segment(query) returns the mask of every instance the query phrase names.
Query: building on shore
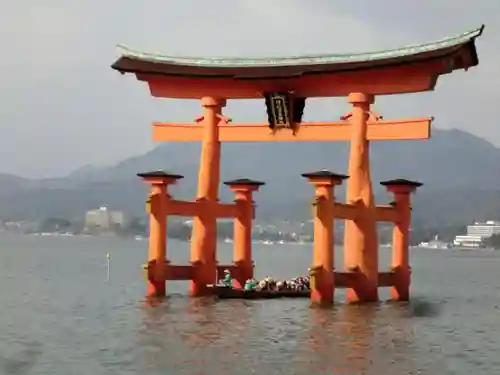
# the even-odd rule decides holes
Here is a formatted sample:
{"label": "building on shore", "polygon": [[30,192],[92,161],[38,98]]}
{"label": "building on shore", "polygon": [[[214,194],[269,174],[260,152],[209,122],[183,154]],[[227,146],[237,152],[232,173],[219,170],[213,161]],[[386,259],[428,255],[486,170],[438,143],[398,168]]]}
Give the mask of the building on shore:
{"label": "building on shore", "polygon": [[86,212],[85,217],[85,228],[94,228],[102,230],[109,230],[117,226],[123,228],[130,224],[131,220],[130,216],[121,211],[115,210],[111,210],[107,207],[103,206],[98,209],[90,210]]}
{"label": "building on shore", "polygon": [[500,233],[500,221],[487,221],[485,222],[476,222],[473,224],[467,226],[467,233],[464,235],[457,235],[454,240],[454,246],[458,247],[469,248],[479,248],[486,247],[486,240],[492,236]]}
{"label": "building on shore", "polygon": [[434,249],[447,249],[451,247],[451,244],[440,240],[439,239],[438,235],[436,235],[433,240],[432,240],[428,242],[422,242],[417,245],[417,247],[423,248]]}

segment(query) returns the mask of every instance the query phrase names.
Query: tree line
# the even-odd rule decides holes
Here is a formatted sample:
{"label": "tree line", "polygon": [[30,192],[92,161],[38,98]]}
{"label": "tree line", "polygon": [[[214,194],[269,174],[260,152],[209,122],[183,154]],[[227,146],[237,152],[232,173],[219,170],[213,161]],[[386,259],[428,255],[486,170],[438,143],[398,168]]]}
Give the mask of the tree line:
{"label": "tree line", "polygon": [[[422,242],[428,242],[438,236],[440,240],[447,242],[452,242],[454,237],[458,234],[462,234],[466,232],[466,226],[458,224],[450,224],[437,227],[432,227],[420,225],[414,225],[410,234],[410,245],[416,245]],[[39,223],[37,232],[58,232],[62,233],[67,232],[78,234],[84,231],[84,224],[82,220],[71,220],[64,218],[46,218]],[[120,236],[147,236],[148,232],[148,223],[146,218],[133,218],[125,227],[114,225],[108,230]],[[191,227],[180,220],[169,221],[168,228],[168,237],[184,240],[189,240],[191,233]],[[291,233],[262,230],[261,234],[255,235],[256,239],[264,239],[274,241],[282,240],[287,241],[293,241]],[[230,221],[218,222],[217,234],[219,238],[232,238],[233,234],[233,223]],[[392,225],[379,225],[378,233],[380,243],[391,243],[392,239]],[[495,235],[488,240],[488,246],[496,247],[500,247],[500,235]],[[336,225],[337,231],[335,238],[336,244],[341,244],[343,237],[342,225]],[[306,228],[302,235],[312,235],[312,227]]]}

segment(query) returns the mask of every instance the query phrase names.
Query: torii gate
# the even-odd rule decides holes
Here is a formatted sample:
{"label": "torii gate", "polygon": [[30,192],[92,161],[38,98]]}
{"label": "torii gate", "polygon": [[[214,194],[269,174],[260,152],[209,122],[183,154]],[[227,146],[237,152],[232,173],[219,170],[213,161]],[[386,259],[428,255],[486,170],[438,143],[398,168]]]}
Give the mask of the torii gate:
{"label": "torii gate", "polygon": [[[313,302],[332,303],[334,286],[348,288],[348,301],[377,301],[379,286],[391,286],[393,298],[404,300],[409,298],[410,270],[408,259],[408,236],[410,221],[410,194],[421,183],[404,180],[393,180],[382,183],[395,194],[395,205],[375,207],[369,163],[369,141],[429,139],[432,118],[423,118],[386,121],[371,110],[375,95],[414,93],[434,90],[438,77],[458,69],[466,69],[479,64],[474,41],[484,31],[482,27],[434,42],[385,51],[347,55],[308,56],[278,59],[180,58],[139,52],[121,46],[121,56],[111,67],[123,73],[134,73],[139,81],[147,82],[152,96],[183,99],[201,99],[203,114],[192,123],[153,123],[153,141],[202,142],[197,198],[194,202],[173,201],[165,188],[183,176],[159,172],[138,174],[152,185],[151,216],[150,254],[147,268],[150,282],[149,294],[164,296],[166,279],[191,279],[191,294],[196,296],[208,293],[206,285],[214,281],[218,267],[231,268],[240,282],[253,275],[251,252],[251,225],[253,214],[252,192],[264,183],[247,179],[226,182],[238,194],[234,205],[217,202],[220,179],[220,142],[351,141],[346,204],[334,203],[333,187],[348,177],[326,171],[304,174],[316,187],[315,215],[312,298]],[[191,266],[172,266],[166,261],[165,215],[194,216],[191,244]],[[302,122],[306,97],[346,96],[353,109],[338,122]],[[233,124],[221,113],[227,99],[249,99],[265,98],[269,122],[264,124]],[[235,265],[219,267],[216,260],[216,221],[218,217],[235,217]],[[378,242],[376,228],[376,220],[395,223],[392,271],[384,273],[378,273]],[[344,243],[345,272],[335,272],[333,262],[333,218],[347,219]]]}

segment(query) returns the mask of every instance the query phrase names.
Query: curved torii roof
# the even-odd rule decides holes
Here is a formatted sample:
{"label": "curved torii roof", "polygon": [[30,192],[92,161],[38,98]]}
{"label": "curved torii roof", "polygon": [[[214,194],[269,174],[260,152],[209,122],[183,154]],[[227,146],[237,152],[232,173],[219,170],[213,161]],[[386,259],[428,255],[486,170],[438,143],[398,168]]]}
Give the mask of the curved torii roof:
{"label": "curved torii roof", "polygon": [[370,52],[347,54],[309,55],[285,57],[240,58],[224,57],[176,57],[159,54],[142,52],[129,48],[123,45],[118,46],[121,56],[111,67],[121,72],[163,74],[167,75],[172,74],[192,75],[197,77],[208,76],[212,77],[244,74],[252,72],[268,73],[271,78],[276,71],[278,77],[283,77],[285,67],[289,75],[328,72],[339,70],[345,70],[380,67],[386,65],[397,63],[409,62],[456,53],[457,51],[465,49],[469,58],[458,61],[455,69],[466,68],[477,65],[478,61],[474,43],[476,38],[483,34],[484,24],[480,27],[457,35],[426,43],[405,46],[401,48]]}
{"label": "curved torii roof", "polygon": [[[177,57],[137,51],[124,46],[119,46],[121,55],[111,67],[122,73],[135,73],[140,80],[148,81],[152,95],[165,97],[190,98],[219,94],[223,97],[232,98],[252,98],[261,97],[264,91],[288,90],[307,97],[314,96],[336,96],[343,95],[351,89],[358,89],[375,94],[386,94],[425,91],[433,89],[439,75],[448,73],[458,69],[467,69],[479,63],[474,40],[482,34],[484,25],[477,28],[457,35],[426,43],[369,53],[317,55],[308,55],[289,57],[238,58],[222,57]],[[406,84],[400,80],[403,75],[411,83]],[[372,82],[370,87],[362,85],[367,82]],[[419,84],[415,82],[417,76],[421,79]],[[351,83],[348,88],[346,82]],[[427,77],[424,83],[423,76]]]}

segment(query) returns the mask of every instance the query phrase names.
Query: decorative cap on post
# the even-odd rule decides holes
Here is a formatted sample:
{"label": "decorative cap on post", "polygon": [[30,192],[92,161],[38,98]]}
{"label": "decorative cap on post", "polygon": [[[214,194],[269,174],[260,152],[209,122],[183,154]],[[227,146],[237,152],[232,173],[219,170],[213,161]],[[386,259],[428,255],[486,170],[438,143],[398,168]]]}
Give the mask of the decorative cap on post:
{"label": "decorative cap on post", "polygon": [[226,100],[224,99],[212,97],[204,97],[201,99],[202,105],[202,106],[207,107],[225,107],[226,105]]}
{"label": "decorative cap on post", "polygon": [[341,185],[344,180],[350,177],[346,175],[339,174],[323,169],[323,170],[301,174],[301,176],[308,179],[311,184],[318,185],[325,185],[330,186]]}
{"label": "decorative cap on post", "polygon": [[145,182],[156,185],[167,185],[174,184],[180,179],[184,178],[184,175],[174,174],[168,173],[162,170],[153,171],[140,173],[136,175],[145,181]]}
{"label": "decorative cap on post", "polygon": [[369,104],[373,104],[374,102],[374,96],[370,94],[362,93],[350,93],[348,97],[348,102],[352,104],[363,103]]}
{"label": "decorative cap on post", "polygon": [[419,187],[423,186],[423,183],[417,181],[413,181],[404,179],[395,179],[379,182],[382,186],[386,187],[387,191],[394,193],[412,193]]}
{"label": "decorative cap on post", "polygon": [[246,178],[240,178],[235,180],[225,181],[224,184],[228,186],[229,186],[230,189],[234,191],[256,191],[260,188],[258,187],[265,185],[265,183],[260,181],[253,180]]}

